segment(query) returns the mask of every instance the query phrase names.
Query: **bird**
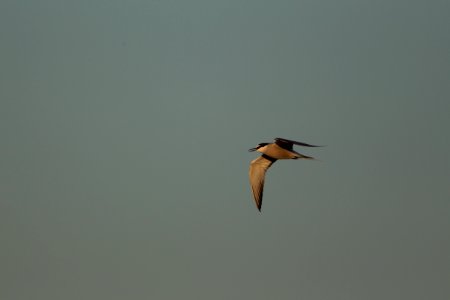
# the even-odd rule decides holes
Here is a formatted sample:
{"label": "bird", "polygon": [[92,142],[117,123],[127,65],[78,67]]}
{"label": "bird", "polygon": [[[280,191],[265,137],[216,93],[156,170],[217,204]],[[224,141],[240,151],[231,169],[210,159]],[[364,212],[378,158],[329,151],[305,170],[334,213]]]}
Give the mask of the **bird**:
{"label": "bird", "polygon": [[249,179],[255,203],[259,211],[261,211],[262,202],[264,185],[266,171],[270,168],[273,163],[280,159],[315,159],[312,157],[304,155],[293,150],[293,145],[308,147],[322,147],[318,146],[296,141],[282,138],[275,138],[273,143],[260,143],[255,147],[248,150],[250,152],[256,151],[262,153],[261,156],[251,161],[249,169]]}

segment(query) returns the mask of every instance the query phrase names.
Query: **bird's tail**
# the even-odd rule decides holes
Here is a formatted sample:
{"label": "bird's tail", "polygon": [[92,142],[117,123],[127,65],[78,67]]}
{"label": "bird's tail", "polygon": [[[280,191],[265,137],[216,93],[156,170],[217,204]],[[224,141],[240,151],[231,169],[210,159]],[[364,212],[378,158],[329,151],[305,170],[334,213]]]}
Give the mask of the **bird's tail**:
{"label": "bird's tail", "polygon": [[296,156],[292,159],[309,159],[313,160],[316,158],[308,156],[302,154],[295,151],[291,151],[294,152],[295,152]]}

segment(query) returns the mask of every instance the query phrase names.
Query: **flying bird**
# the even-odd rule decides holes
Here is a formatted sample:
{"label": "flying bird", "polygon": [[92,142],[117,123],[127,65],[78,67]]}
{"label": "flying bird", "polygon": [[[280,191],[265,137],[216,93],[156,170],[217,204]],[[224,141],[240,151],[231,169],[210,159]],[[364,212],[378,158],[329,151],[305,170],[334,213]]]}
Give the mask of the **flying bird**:
{"label": "flying bird", "polygon": [[265,174],[271,165],[276,161],[280,159],[314,159],[313,157],[307,156],[299,153],[293,150],[293,144],[306,147],[321,147],[318,146],[282,138],[275,138],[273,143],[260,143],[254,148],[249,149],[250,152],[254,151],[261,152],[263,155],[250,162],[249,177],[255,203],[259,211],[261,211]]}

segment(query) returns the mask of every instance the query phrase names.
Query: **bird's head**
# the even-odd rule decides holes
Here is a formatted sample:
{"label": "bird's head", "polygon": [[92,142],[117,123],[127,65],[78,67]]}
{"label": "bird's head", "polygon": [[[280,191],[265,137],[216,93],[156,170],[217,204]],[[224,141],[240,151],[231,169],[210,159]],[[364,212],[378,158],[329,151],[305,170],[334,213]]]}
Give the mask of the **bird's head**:
{"label": "bird's head", "polygon": [[256,151],[261,148],[269,144],[270,143],[259,143],[257,146],[248,150],[250,152]]}

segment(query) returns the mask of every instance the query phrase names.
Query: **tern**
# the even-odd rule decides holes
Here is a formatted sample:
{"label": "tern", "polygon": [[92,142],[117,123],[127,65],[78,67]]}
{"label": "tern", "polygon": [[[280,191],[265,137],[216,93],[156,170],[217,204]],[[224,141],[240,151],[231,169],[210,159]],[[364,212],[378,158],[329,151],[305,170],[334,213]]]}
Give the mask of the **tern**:
{"label": "tern", "polygon": [[276,161],[280,159],[314,159],[313,157],[307,156],[299,153],[293,150],[293,144],[306,147],[321,147],[318,146],[282,138],[275,138],[273,143],[259,143],[256,147],[249,149],[250,152],[255,151],[262,153],[262,155],[254,160],[250,162],[249,175],[250,183],[252,190],[255,203],[259,211],[261,211],[265,174],[271,165]]}

